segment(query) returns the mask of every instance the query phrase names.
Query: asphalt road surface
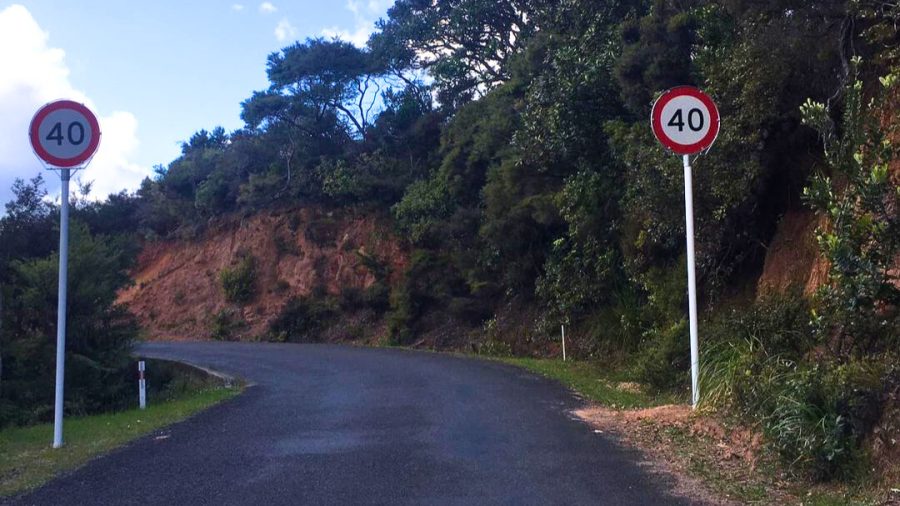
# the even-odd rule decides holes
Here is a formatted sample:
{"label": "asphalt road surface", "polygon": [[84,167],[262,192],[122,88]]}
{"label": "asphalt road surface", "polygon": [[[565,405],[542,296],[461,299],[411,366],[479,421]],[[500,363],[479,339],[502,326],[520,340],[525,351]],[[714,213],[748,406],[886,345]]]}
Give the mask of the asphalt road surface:
{"label": "asphalt road surface", "polygon": [[243,394],[187,420],[128,445],[10,503],[26,505],[312,505],[409,504],[434,505],[681,504],[686,502],[667,495],[664,480],[641,469],[637,453],[619,447],[567,413],[581,403],[561,385],[507,365],[430,353],[324,345],[209,343],[152,343],[139,348],[144,356],[182,360],[241,377],[253,383]]}

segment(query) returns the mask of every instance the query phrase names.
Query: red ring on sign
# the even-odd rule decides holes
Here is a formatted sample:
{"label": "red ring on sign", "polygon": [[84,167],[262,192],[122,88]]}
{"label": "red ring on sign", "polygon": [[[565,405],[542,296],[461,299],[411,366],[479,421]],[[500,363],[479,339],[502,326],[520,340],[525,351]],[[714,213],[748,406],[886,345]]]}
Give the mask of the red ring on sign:
{"label": "red ring on sign", "polygon": [[[717,107],[712,99],[705,93],[699,89],[691,86],[678,86],[667,91],[657,99],[653,106],[651,119],[652,127],[654,134],[663,145],[678,154],[685,155],[695,154],[711,146],[719,133],[720,125],[720,117]],[[698,142],[691,144],[680,144],[665,135],[662,125],[662,111],[670,101],[681,96],[691,96],[701,101],[708,110],[710,115],[710,128],[706,135]]]}
{"label": "red ring on sign", "polygon": [[[101,135],[99,123],[95,115],[85,105],[69,100],[59,100],[45,105],[36,113],[31,122],[29,130],[30,141],[35,152],[42,160],[55,167],[62,168],[72,168],[82,164],[93,156],[99,144]],[[59,158],[46,151],[40,143],[39,128],[44,119],[50,114],[60,109],[69,109],[74,110],[86,118],[90,126],[92,134],[87,147],[77,156],[70,158]]]}

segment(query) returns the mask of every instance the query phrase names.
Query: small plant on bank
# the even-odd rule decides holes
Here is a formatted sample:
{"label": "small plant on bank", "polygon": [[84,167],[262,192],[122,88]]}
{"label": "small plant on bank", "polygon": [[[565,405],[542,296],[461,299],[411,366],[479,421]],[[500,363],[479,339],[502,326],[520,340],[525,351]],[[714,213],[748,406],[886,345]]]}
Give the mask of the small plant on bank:
{"label": "small plant on bank", "polygon": [[319,333],[334,320],[337,313],[335,305],[332,300],[312,297],[293,297],[288,302],[277,317],[269,326],[269,340],[283,342],[317,342],[321,340]]}
{"label": "small plant on bank", "polygon": [[226,341],[233,340],[237,332],[247,327],[246,322],[232,309],[225,308],[213,315],[210,328],[210,334],[213,339],[221,341]]}
{"label": "small plant on bank", "polygon": [[237,304],[246,304],[252,301],[256,294],[256,262],[254,256],[248,255],[241,259],[236,267],[223,269],[220,274],[220,279],[225,296],[226,301]]}

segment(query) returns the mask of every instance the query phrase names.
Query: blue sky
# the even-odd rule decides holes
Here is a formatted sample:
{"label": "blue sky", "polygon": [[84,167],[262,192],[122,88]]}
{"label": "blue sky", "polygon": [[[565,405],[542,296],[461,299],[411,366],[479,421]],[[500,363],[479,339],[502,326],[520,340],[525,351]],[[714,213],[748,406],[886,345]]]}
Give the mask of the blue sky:
{"label": "blue sky", "polygon": [[[72,98],[86,103],[100,117],[103,134],[101,149],[81,179],[94,181],[96,198],[123,188],[134,189],[155,164],[167,164],[179,154],[179,144],[197,130],[221,125],[229,131],[240,127],[240,103],[255,90],[266,88],[265,63],[267,55],[305,37],[337,36],[361,45],[393,0],[340,0],[334,3],[315,1],[190,1],[119,2],[83,0],[76,2],[43,0],[8,2],[0,0],[0,203],[9,199],[8,189],[14,177],[31,177],[41,169],[27,142],[27,124],[41,103],[60,98]],[[57,185],[56,176],[44,174],[52,191]]]}

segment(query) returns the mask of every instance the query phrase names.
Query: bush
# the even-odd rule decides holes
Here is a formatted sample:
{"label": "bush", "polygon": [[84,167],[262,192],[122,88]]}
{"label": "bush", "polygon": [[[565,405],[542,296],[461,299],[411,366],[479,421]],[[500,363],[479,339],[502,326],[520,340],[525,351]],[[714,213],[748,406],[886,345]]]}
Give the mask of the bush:
{"label": "bush", "polygon": [[[900,150],[894,140],[900,136],[900,128],[896,121],[881,121],[891,106],[889,99],[898,96],[900,74],[894,73],[880,79],[882,88],[871,101],[865,98],[863,83],[857,79],[846,87],[842,122],[839,129],[825,104],[808,101],[802,108],[804,122],[817,129],[823,140],[829,174],[817,173],[804,192],[807,202],[828,220],[815,232],[820,248],[828,264],[828,279],[817,294],[820,312],[814,320],[821,340],[837,358],[858,357],[900,348],[900,289],[896,267],[900,252],[900,187],[890,171],[900,160]],[[861,64],[855,59],[854,66]]]}
{"label": "bush", "polygon": [[213,316],[211,324],[211,337],[216,340],[225,341],[234,339],[236,332],[247,327],[246,322],[237,315],[236,311],[227,308],[221,310]]}
{"label": "bush", "polygon": [[231,269],[227,268],[223,269],[220,274],[220,278],[226,299],[228,302],[245,305],[254,299],[256,292],[255,284],[256,282],[256,263],[254,257],[248,255],[241,260],[236,267]]}
{"label": "bush", "polygon": [[815,330],[810,323],[810,310],[806,301],[798,297],[778,296],[760,301],[750,309],[731,312],[720,320],[709,324],[701,362],[701,404],[708,407],[728,407],[749,422],[758,421],[772,446],[796,472],[807,473],[820,481],[851,477],[862,467],[866,457],[860,446],[879,419],[887,387],[881,386],[888,374],[887,358],[834,362],[817,355],[813,364],[812,354],[819,354],[814,342]]}
{"label": "bush", "polygon": [[637,372],[640,380],[656,390],[665,390],[686,385],[689,377],[690,365],[690,343],[688,335],[688,323],[683,319],[668,328],[653,332],[651,340],[642,351],[637,366]]}
{"label": "bush", "polygon": [[269,326],[269,339],[275,341],[300,342],[321,342],[319,332],[329,325],[337,314],[336,305],[332,300],[309,297],[293,297],[286,304],[279,315]]}
{"label": "bush", "polygon": [[817,480],[848,479],[864,468],[865,456],[860,444],[881,416],[882,390],[880,383],[885,369],[874,363],[855,362],[841,365],[827,364],[799,367],[787,374],[780,385],[773,385],[777,401],[771,413],[762,413],[764,429],[775,447],[785,459],[801,470],[808,470]]}
{"label": "bush", "polygon": [[774,408],[774,401],[769,392],[769,382],[779,383],[783,381],[782,375],[805,357],[813,345],[813,330],[810,324],[810,309],[807,301],[796,293],[772,296],[761,300],[748,309],[734,310],[703,324],[704,341],[700,366],[701,404],[712,407],[731,407],[745,413],[769,412]]}
{"label": "bush", "polygon": [[[66,362],[66,413],[79,415],[118,409],[129,400],[130,376],[127,371],[132,344],[138,333],[137,323],[124,307],[116,304],[117,291],[128,285],[128,269],[133,259],[132,243],[125,237],[92,235],[84,224],[73,219],[70,228],[70,243]],[[0,393],[0,427],[9,424],[28,424],[49,421],[53,414],[58,264],[58,253],[45,256],[16,259],[3,266],[5,281],[2,287],[2,332],[0,342],[3,354],[2,389]],[[0,228],[6,232],[10,217],[5,217]]]}

